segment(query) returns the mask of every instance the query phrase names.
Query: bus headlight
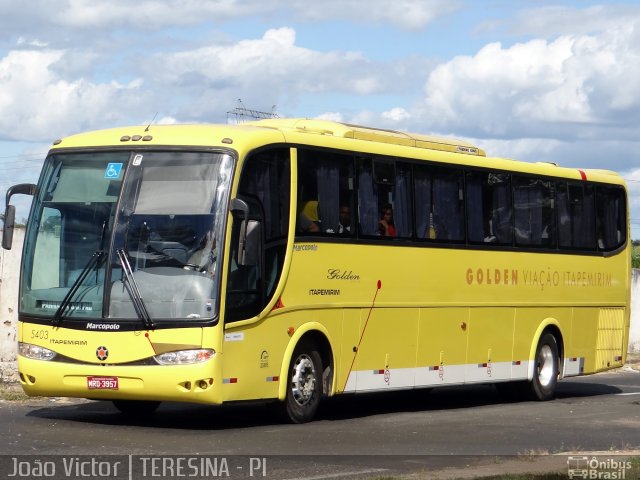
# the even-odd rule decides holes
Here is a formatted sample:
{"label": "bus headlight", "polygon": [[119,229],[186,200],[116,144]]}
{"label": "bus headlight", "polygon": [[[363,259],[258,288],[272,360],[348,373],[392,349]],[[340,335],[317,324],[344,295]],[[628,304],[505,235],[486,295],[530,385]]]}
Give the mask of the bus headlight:
{"label": "bus headlight", "polygon": [[215,351],[211,349],[198,349],[194,350],[184,350],[164,353],[153,357],[156,362],[162,365],[180,365],[200,363],[204,362],[214,357]]}
{"label": "bus headlight", "polygon": [[21,356],[32,359],[48,361],[53,359],[56,355],[55,352],[43,347],[31,344],[19,342],[18,345],[18,351]]}

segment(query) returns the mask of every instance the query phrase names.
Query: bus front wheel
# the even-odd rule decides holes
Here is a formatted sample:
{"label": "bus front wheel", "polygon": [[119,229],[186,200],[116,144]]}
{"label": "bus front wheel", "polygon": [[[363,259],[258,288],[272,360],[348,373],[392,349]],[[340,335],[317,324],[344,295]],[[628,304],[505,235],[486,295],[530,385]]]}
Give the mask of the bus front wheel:
{"label": "bus front wheel", "polygon": [[559,369],[559,355],[557,342],[555,336],[550,333],[547,333],[541,337],[537,347],[534,362],[534,367],[533,378],[530,383],[530,394],[533,399],[543,401],[549,400],[554,397],[558,379]]}
{"label": "bus front wheel", "polygon": [[312,420],[318,408],[322,395],[322,364],[321,357],[314,344],[306,342],[296,346],[289,369],[285,408],[286,414],[289,420],[294,423],[305,423]]}

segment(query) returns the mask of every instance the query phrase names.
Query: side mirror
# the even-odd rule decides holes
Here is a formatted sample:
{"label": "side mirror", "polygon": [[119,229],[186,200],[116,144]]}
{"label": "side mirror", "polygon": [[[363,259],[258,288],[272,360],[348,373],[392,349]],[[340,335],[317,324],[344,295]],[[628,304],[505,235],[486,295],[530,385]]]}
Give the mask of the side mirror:
{"label": "side mirror", "polygon": [[32,196],[35,195],[37,188],[35,184],[17,184],[9,188],[6,193],[6,205],[4,222],[2,244],[3,249],[11,251],[13,234],[15,223],[15,206],[9,204],[12,195],[19,194],[23,194]]}
{"label": "side mirror", "polygon": [[231,199],[230,207],[232,214],[242,216],[242,221],[240,228],[238,243],[238,253],[237,264],[243,266],[253,266],[258,264],[260,260],[261,246],[262,241],[261,222],[257,220],[250,220],[249,217],[250,208],[246,201],[239,198]]}
{"label": "side mirror", "polygon": [[12,241],[15,223],[15,206],[11,205],[7,205],[5,212],[2,243],[2,248],[6,250],[11,250],[12,246]]}

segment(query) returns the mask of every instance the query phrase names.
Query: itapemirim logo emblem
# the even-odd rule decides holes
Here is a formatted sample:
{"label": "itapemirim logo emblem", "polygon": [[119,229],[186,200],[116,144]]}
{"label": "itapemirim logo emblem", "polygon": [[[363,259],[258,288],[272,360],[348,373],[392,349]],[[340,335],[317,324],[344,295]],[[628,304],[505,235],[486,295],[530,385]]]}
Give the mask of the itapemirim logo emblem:
{"label": "itapemirim logo emblem", "polygon": [[96,351],[96,356],[98,360],[103,361],[107,359],[109,354],[108,350],[107,348],[103,346],[99,346]]}

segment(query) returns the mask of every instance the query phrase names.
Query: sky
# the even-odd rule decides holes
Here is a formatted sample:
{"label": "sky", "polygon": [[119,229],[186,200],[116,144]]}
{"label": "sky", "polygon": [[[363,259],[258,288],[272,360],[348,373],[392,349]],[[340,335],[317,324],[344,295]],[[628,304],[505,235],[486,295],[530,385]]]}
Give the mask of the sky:
{"label": "sky", "polygon": [[[529,161],[551,161],[569,167],[617,170],[626,180],[630,191],[632,238],[640,237],[640,1],[538,0],[327,0],[312,2],[305,0],[59,0],[0,0],[0,193],[15,183],[36,182],[45,155],[54,139],[87,130],[150,123],[227,123],[228,112],[239,106],[276,113],[281,117],[322,118],[383,128],[455,137],[471,141],[491,155]],[[17,219],[28,216],[26,200],[18,200]]]}

